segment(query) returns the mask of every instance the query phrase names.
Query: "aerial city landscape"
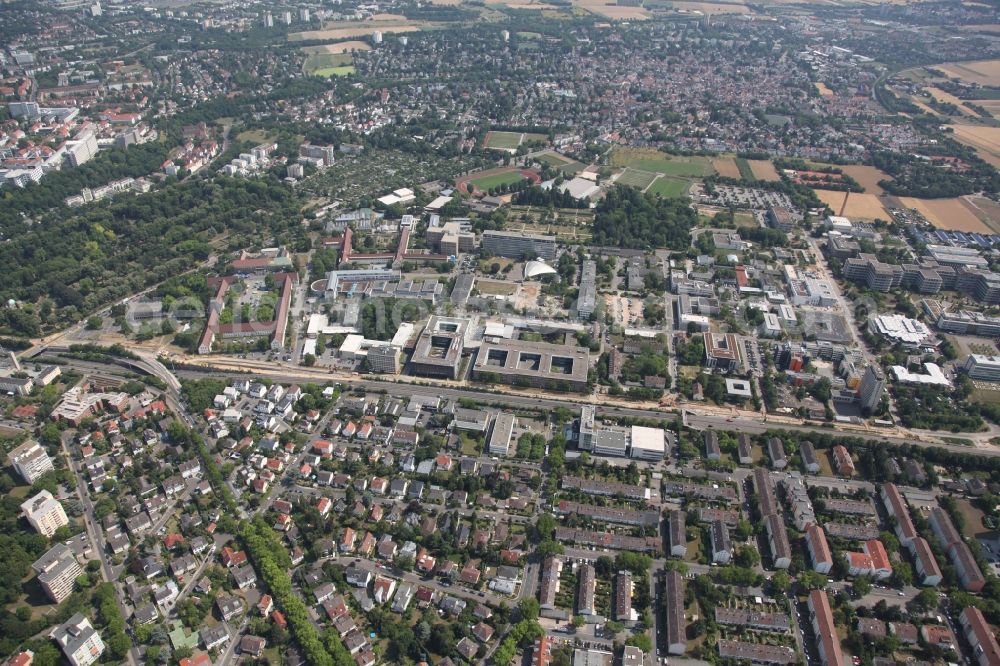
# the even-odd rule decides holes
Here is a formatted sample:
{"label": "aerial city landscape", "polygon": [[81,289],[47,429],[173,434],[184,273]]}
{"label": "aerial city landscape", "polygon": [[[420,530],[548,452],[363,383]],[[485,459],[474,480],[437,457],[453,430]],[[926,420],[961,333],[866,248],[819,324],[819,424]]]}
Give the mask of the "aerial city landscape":
{"label": "aerial city landscape", "polygon": [[0,0],[0,664],[29,665],[598,666],[1000,666],[1000,3],[996,0],[112,0]]}

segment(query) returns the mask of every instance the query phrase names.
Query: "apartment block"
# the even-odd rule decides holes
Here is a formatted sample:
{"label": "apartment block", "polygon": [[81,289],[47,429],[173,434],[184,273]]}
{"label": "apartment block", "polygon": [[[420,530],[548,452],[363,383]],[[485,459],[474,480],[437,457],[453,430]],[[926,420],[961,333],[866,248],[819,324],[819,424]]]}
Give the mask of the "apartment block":
{"label": "apartment block", "polygon": [[60,603],[71,595],[73,591],[76,579],[85,572],[75,558],[71,550],[65,544],[57,544],[31,565],[37,575],[37,579],[49,597],[56,603]]}
{"label": "apartment block", "polygon": [[48,490],[42,490],[35,496],[21,504],[21,508],[28,521],[36,531],[50,539],[60,527],[68,525],[68,518],[60,502],[54,498]]}

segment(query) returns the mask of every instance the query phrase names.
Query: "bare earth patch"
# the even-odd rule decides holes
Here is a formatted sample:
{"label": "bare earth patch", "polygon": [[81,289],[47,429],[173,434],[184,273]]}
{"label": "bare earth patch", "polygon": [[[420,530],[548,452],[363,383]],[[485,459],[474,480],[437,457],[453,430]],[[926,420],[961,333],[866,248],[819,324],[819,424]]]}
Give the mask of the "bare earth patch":
{"label": "bare earth patch", "polygon": [[835,215],[843,215],[851,219],[866,220],[873,220],[877,219],[892,220],[891,216],[877,196],[869,193],[852,193],[846,199],[846,208],[844,202],[847,192],[815,189],[817,196],[832,209]]}
{"label": "bare earth patch", "polygon": [[983,222],[966,206],[961,198],[943,199],[920,199],[909,197],[899,197],[900,201],[905,207],[917,209],[929,222],[941,229],[990,234],[994,232]]}
{"label": "bare earth patch", "polygon": [[875,167],[859,165],[841,166],[843,172],[850,176],[865,188],[866,192],[881,196],[884,192],[878,183],[882,180],[892,180],[891,176]]}
{"label": "bare earth patch", "polygon": [[738,167],[732,158],[714,158],[710,162],[720,176],[736,179],[740,179],[741,175]]}
{"label": "bare earth patch", "polygon": [[995,167],[1000,167],[1000,128],[969,125],[949,125],[953,131],[956,139],[977,149],[980,157]]}
{"label": "bare earth patch", "polygon": [[780,176],[770,160],[747,160],[756,179],[767,181],[780,181]]}
{"label": "bare earth patch", "polygon": [[303,52],[310,54],[335,54],[348,53],[354,51],[368,51],[372,48],[367,42],[356,41],[348,41],[335,44],[319,45],[317,46],[303,47]]}

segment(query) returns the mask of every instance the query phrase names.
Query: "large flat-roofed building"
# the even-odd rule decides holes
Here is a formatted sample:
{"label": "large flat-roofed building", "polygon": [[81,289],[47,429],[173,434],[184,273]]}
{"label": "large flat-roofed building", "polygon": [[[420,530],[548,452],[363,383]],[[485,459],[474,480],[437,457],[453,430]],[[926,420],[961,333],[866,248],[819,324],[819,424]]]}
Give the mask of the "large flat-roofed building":
{"label": "large flat-roofed building", "polygon": [[457,379],[469,326],[468,319],[432,316],[419,337],[410,361],[410,370],[412,374],[451,379]]}
{"label": "large flat-roofed building", "polygon": [[873,254],[861,254],[854,258],[847,259],[843,266],[843,274],[846,279],[865,284],[871,290],[882,292],[888,292],[900,286],[904,272],[901,266],[882,262]]}
{"label": "large flat-roofed building", "polygon": [[551,260],[555,258],[556,250],[556,241],[554,237],[549,237],[518,233],[488,230],[483,233],[481,244],[482,249],[498,256],[519,259],[531,259],[540,258],[546,260]]}
{"label": "large flat-roofed building", "polygon": [[767,212],[766,217],[768,225],[773,228],[781,231],[787,233],[791,231],[795,225],[796,219],[792,211],[785,208],[775,207],[770,207]]}
{"label": "large flat-roofed building", "polygon": [[89,666],[97,661],[105,651],[105,646],[100,636],[87,619],[77,612],[64,624],[57,626],[51,633],[52,639],[57,643],[72,666]]}
{"label": "large flat-roofed building", "polygon": [[84,571],[75,558],[71,550],[66,545],[59,543],[48,551],[32,565],[39,581],[46,593],[55,603],[60,603],[68,597],[73,591],[75,581]]}
{"label": "large flat-roofed building", "polygon": [[490,454],[498,456],[506,456],[509,450],[514,426],[516,421],[515,415],[511,413],[502,412],[497,415],[494,421],[488,444],[488,450]]}
{"label": "large flat-roofed building", "polygon": [[665,627],[667,638],[668,654],[683,655],[686,650],[686,628],[684,618],[684,584],[682,575],[676,571],[667,571],[666,576],[664,612],[665,616]]}
{"label": "large flat-roofed building", "polygon": [[938,341],[927,326],[921,322],[901,315],[881,315],[869,319],[868,328],[871,333],[886,340],[892,344],[898,343],[909,349],[926,346],[937,346]]}
{"label": "large flat-roofed building", "polygon": [[580,391],[586,390],[590,365],[590,356],[588,348],[572,346],[514,340],[498,340],[482,343],[473,368],[473,376],[478,379],[489,379],[494,377],[507,384]]}
{"label": "large flat-roofed building", "polygon": [[399,356],[399,348],[388,344],[372,346],[369,350],[366,357],[369,372],[378,373],[394,374],[398,373],[399,366],[398,362]]}
{"label": "large flat-roofed building", "polygon": [[629,432],[626,428],[620,427],[602,427],[595,432],[593,440],[594,444],[592,450],[595,455],[615,457],[624,457],[627,455],[629,439]]}
{"label": "large flat-roofed building", "polygon": [[666,454],[666,437],[663,429],[638,426],[631,426],[631,433],[630,458],[647,460],[662,460]]}
{"label": "large flat-roofed building", "polygon": [[717,333],[707,332],[703,333],[707,367],[722,369],[728,371],[734,371],[742,368],[742,358],[739,346],[739,338],[733,333]]}
{"label": "large flat-roofed building", "polygon": [[824,590],[812,590],[807,603],[811,615],[813,632],[816,638],[818,650],[823,666],[843,666],[844,662],[837,630],[829,600]]}
{"label": "large flat-roofed building", "polygon": [[994,632],[979,609],[975,607],[966,607],[961,613],[959,617],[960,624],[967,640],[972,649],[978,666],[1000,666],[1000,647]]}
{"label": "large flat-roofed building", "polygon": [[596,262],[593,260],[584,260],[582,266],[580,284],[577,305],[577,312],[580,319],[589,319],[596,309],[597,297],[596,272]]}
{"label": "large flat-roofed building", "polygon": [[28,441],[13,449],[8,456],[9,463],[28,484],[32,484],[47,472],[54,470],[53,462],[44,449],[38,442]]}
{"label": "large flat-roofed building", "polygon": [[30,524],[42,535],[51,538],[60,527],[68,525],[68,518],[60,502],[47,490],[42,490],[38,494],[21,504],[21,508]]}
{"label": "large flat-roofed building", "polygon": [[940,331],[952,333],[987,336],[1000,336],[1000,318],[973,311],[958,311],[956,312],[941,312],[937,317],[936,326]]}
{"label": "large flat-roofed building", "polygon": [[980,253],[978,249],[931,244],[926,246],[928,254],[936,261],[940,264],[958,267],[970,266],[980,268],[984,268],[988,266],[988,262]]}
{"label": "large flat-roofed building", "polygon": [[993,355],[991,356],[976,354],[971,354],[967,359],[963,367],[970,378],[985,381],[1000,381],[1000,356]]}

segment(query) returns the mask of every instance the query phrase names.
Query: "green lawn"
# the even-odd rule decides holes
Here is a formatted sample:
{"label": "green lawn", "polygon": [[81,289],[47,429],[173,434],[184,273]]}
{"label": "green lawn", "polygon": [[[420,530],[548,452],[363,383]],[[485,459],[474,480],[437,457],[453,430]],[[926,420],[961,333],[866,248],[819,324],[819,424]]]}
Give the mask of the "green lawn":
{"label": "green lawn", "polygon": [[495,187],[505,184],[511,184],[519,182],[525,178],[517,171],[510,171],[470,180],[471,184],[480,190],[487,191]]}
{"label": "green lawn", "polygon": [[488,148],[504,149],[515,149],[521,144],[521,133],[511,132],[494,131],[489,134],[487,145]]}
{"label": "green lawn", "polygon": [[353,64],[353,56],[347,53],[335,54],[321,53],[319,54],[312,54],[308,56],[303,64],[303,71],[307,75],[329,76],[329,74],[321,74],[322,71],[349,65]]}
{"label": "green lawn", "polygon": [[327,78],[334,76],[346,76],[354,73],[355,69],[353,65],[347,65],[349,66],[329,67],[316,70],[313,74],[320,77]]}
{"label": "green lawn", "polygon": [[540,163],[553,167],[561,168],[568,165],[572,161],[551,153],[545,153],[532,158],[536,160]]}
{"label": "green lawn", "polygon": [[665,198],[676,198],[685,196],[688,190],[689,182],[671,178],[661,177],[654,182],[646,192],[659,195]]}
{"label": "green lawn", "polygon": [[671,176],[690,177],[703,177],[710,174],[712,170],[708,161],[695,158],[659,159],[641,158],[629,163],[629,167]]}

